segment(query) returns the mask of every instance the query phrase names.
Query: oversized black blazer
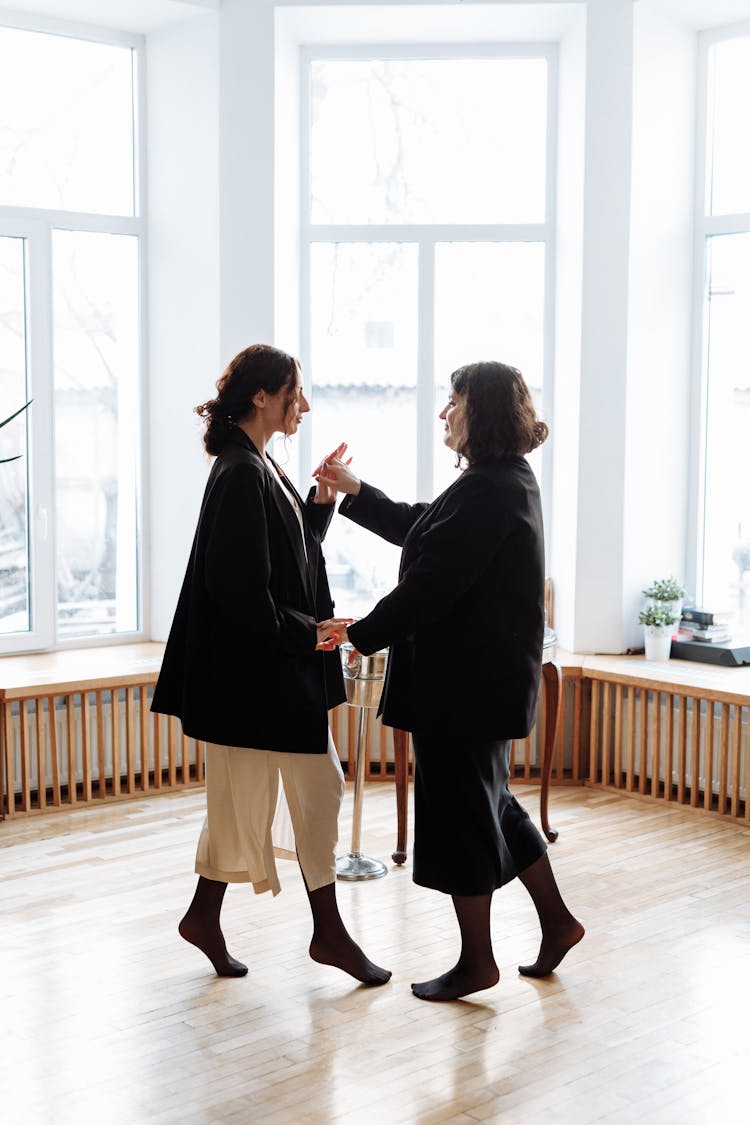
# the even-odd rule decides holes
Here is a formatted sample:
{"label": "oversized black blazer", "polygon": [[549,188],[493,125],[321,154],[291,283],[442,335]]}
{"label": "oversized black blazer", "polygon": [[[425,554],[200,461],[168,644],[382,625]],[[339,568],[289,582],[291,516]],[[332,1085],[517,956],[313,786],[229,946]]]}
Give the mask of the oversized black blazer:
{"label": "oversized black blazer", "polygon": [[218,744],[278,751],[326,753],[328,741],[328,710],[346,699],[338,652],[316,652],[316,621],[332,617],[333,607],[320,545],[333,513],[333,506],[303,501],[285,477],[303,512],[307,560],[296,514],[257,449],[242,430],[235,429],[225,449],[217,456],[208,479],[188,564],[152,703],[152,711],[179,716],[186,735]]}
{"label": "oversized black blazer", "polygon": [[431,504],[398,504],[364,481],[359,495],[346,497],[339,510],[358,524],[403,547],[398,584],[369,614],[349,627],[350,641],[365,654],[390,646],[381,710],[384,722],[391,727],[439,736],[505,739],[525,737],[533,726],[540,675],[544,627],[544,554],[542,517],[538,485],[524,457],[512,457],[470,467]]}

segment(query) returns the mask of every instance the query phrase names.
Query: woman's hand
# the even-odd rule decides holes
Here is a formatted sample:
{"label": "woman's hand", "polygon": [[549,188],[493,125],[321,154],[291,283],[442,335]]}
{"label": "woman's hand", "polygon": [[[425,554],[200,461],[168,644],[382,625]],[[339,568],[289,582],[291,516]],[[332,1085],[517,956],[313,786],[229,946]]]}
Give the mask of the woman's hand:
{"label": "woman's hand", "polygon": [[313,473],[313,477],[317,480],[319,488],[324,487],[335,499],[335,494],[340,492],[353,495],[359,494],[361,484],[360,480],[349,468],[352,458],[342,459],[347,447],[345,442],[340,447],[322,461]]}
{"label": "woman's hand", "polygon": [[354,619],[350,618],[333,618],[316,624],[317,634],[316,651],[331,651],[339,645],[348,639],[347,626],[353,623]]}
{"label": "woman's hand", "polygon": [[[346,451],[347,447],[347,442],[342,442],[333,452],[323,459],[315,470],[312,475],[317,485],[313,503],[327,504],[334,503],[336,499],[336,489],[332,487],[328,482],[321,480],[320,475],[321,472],[328,462],[341,459]],[[351,457],[345,463],[347,466],[351,461]]]}

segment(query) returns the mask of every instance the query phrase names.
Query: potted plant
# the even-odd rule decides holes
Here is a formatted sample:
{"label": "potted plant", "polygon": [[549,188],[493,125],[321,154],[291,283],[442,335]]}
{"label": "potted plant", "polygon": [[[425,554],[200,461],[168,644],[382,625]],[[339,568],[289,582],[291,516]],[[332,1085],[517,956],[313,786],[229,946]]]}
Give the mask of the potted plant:
{"label": "potted plant", "polygon": [[673,627],[679,619],[678,615],[664,604],[657,601],[643,609],[639,615],[639,621],[644,626],[645,654],[647,660],[662,661],[668,660],[670,656]]}
{"label": "potted plant", "polygon": [[683,599],[686,593],[686,588],[672,576],[667,578],[654,580],[643,592],[644,596],[648,599],[647,605],[657,606],[668,610],[676,615],[678,621],[682,610]]}

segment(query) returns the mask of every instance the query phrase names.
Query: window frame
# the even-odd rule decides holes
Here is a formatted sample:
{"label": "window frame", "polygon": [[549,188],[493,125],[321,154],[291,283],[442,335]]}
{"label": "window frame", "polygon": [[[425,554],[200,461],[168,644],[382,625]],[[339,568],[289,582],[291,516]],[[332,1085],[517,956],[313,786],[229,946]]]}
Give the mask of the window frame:
{"label": "window frame", "polygon": [[691,546],[688,563],[688,587],[694,591],[696,601],[702,605],[704,598],[706,544],[705,533],[706,513],[708,500],[707,469],[709,374],[709,327],[708,304],[709,256],[710,239],[716,236],[750,233],[750,212],[710,215],[707,187],[709,164],[708,138],[709,90],[709,52],[716,44],[738,38],[750,38],[750,20],[733,25],[700,32],[698,38],[695,177],[693,327],[692,351],[693,361],[691,407],[691,421],[692,445],[696,452],[690,463],[688,530],[688,542]]}
{"label": "window frame", "polygon": [[[545,41],[516,43],[414,43],[310,45],[300,48],[299,71],[300,78],[299,261],[300,358],[306,370],[310,368],[310,248],[314,243],[409,242],[418,246],[418,323],[416,384],[417,404],[417,498],[423,502],[434,499],[434,328],[435,246],[443,242],[542,242],[545,248],[543,311],[544,335],[542,373],[542,398],[545,418],[551,419],[554,385],[556,191],[558,123],[558,44]],[[313,60],[363,60],[372,59],[488,59],[545,58],[547,65],[547,119],[544,220],[537,223],[497,224],[423,224],[401,223],[371,224],[318,224],[310,222],[308,205],[310,120],[309,73]],[[547,523],[550,527],[552,438],[542,446],[542,501]],[[313,457],[309,428],[300,433],[300,479],[309,479]],[[315,377],[308,376],[313,395]]]}
{"label": "window frame", "polygon": [[[146,638],[149,607],[148,572],[145,564],[148,557],[148,522],[146,477],[147,357],[146,219],[145,36],[103,28],[12,13],[1,13],[0,26],[129,48],[132,53],[133,77],[133,216],[124,216],[30,207],[0,205],[0,235],[25,238],[27,362],[28,396],[34,400],[28,412],[28,484],[30,593],[32,613],[29,632],[0,634],[0,655],[37,651],[53,651],[138,642]],[[139,422],[136,485],[137,526],[136,561],[138,577],[139,627],[128,632],[59,638],[57,616],[54,453],[55,422],[53,408],[54,394],[52,280],[52,238],[55,230],[135,236],[138,243],[139,370],[138,374]]]}

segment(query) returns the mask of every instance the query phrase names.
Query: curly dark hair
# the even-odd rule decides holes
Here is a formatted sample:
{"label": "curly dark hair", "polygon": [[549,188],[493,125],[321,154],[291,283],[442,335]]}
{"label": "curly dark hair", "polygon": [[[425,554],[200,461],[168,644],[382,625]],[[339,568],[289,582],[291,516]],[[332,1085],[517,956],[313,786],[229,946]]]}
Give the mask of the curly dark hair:
{"label": "curly dark hair", "polygon": [[547,438],[549,431],[547,424],[537,418],[530,392],[522,375],[516,368],[494,361],[484,361],[463,366],[451,374],[451,385],[455,391],[466,398],[466,435],[463,448],[457,452],[471,464],[497,460],[508,455],[524,455],[541,445]]}
{"label": "curly dark hair", "polygon": [[225,447],[233,426],[253,413],[255,409],[252,399],[261,390],[272,396],[287,386],[289,406],[294,402],[298,361],[290,355],[270,345],[254,344],[239,352],[231,361],[217,383],[217,397],[195,407],[195,412],[205,420],[204,447],[209,454],[216,455]]}

